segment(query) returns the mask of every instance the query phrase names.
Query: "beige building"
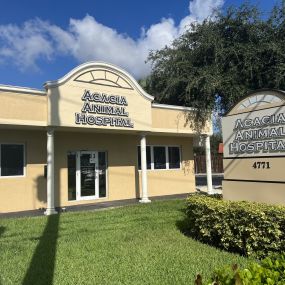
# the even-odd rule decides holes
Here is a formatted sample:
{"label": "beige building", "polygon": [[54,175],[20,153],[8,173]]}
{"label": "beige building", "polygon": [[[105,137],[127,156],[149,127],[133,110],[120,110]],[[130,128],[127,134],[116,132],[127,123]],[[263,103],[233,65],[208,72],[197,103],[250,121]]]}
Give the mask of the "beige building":
{"label": "beige building", "polygon": [[76,205],[137,198],[142,202],[149,202],[153,196],[170,195],[195,191],[195,183],[193,159],[193,140],[195,136],[204,135],[207,143],[212,131],[210,122],[198,133],[194,128],[191,119],[194,109],[153,103],[154,98],[143,90],[130,74],[115,66],[100,62],[90,62],[77,67],[59,80],[46,82],[43,91],[28,88],[0,85],[0,125],[1,129],[0,144],[0,213],[46,208],[45,214],[55,213],[57,208]]}

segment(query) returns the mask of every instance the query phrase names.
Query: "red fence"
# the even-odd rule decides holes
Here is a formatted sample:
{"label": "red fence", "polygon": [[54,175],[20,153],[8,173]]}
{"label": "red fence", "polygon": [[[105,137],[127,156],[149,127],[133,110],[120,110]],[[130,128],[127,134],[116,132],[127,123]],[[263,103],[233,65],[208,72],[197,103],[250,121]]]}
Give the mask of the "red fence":
{"label": "red fence", "polygon": [[[195,174],[202,173],[206,173],[206,162],[205,155],[195,155],[194,158],[195,170]],[[212,171],[212,173],[223,173],[223,156],[221,155],[216,155],[211,157]]]}

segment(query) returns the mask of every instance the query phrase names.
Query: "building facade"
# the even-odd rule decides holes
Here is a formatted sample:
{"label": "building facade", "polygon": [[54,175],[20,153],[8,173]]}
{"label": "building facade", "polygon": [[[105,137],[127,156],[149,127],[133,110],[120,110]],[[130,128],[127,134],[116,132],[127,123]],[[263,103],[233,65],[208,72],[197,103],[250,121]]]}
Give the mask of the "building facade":
{"label": "building facade", "polygon": [[76,205],[137,198],[142,202],[149,202],[152,196],[171,195],[195,191],[195,185],[193,151],[193,138],[203,135],[207,140],[212,132],[210,120],[200,131],[196,129],[193,119],[194,109],[153,103],[154,98],[143,90],[132,76],[125,71],[110,64],[99,62],[90,62],[79,66],[59,80],[46,82],[44,91],[27,88],[0,85],[0,126],[1,130],[0,149],[0,212],[13,212],[46,208],[45,214],[54,214],[57,208]]}

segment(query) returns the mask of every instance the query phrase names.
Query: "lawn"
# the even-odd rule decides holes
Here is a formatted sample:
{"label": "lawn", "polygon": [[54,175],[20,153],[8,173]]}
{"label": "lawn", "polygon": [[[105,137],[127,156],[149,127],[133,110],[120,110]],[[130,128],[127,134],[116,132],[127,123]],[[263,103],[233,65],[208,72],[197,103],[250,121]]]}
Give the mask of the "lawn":
{"label": "lawn", "polygon": [[47,217],[43,217],[11,219],[2,219],[0,223],[0,285],[20,284],[24,285],[57,284],[186,284],[192,284],[196,274],[200,273],[207,277],[216,268],[222,265],[235,263],[246,264],[247,259],[207,246],[184,235],[179,228],[179,223],[184,217],[183,210],[185,203],[181,200],[155,202],[145,205],[137,205],[99,211],[68,213]]}

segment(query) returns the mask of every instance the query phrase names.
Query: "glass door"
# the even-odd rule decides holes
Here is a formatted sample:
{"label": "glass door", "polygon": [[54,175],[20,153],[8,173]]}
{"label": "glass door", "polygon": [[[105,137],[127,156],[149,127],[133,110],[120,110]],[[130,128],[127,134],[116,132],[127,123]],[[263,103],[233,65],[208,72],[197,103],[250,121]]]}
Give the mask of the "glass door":
{"label": "glass door", "polygon": [[78,181],[79,187],[77,187],[79,193],[78,194],[78,199],[83,200],[94,199],[99,197],[99,193],[98,164],[98,152],[92,151],[81,151],[80,154],[79,164],[77,168],[79,178]]}

